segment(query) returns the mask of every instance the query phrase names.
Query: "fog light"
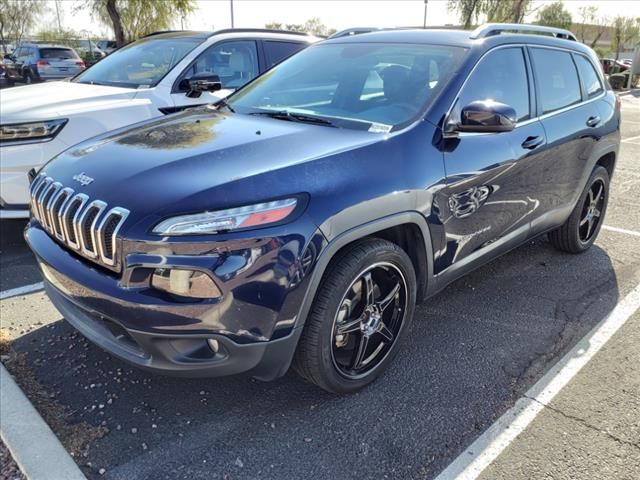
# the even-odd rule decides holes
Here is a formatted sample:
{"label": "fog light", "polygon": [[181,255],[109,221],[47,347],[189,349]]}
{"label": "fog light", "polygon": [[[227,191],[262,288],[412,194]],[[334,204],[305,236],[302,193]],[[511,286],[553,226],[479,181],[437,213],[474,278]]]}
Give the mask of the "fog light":
{"label": "fog light", "polygon": [[213,352],[213,353],[217,353],[219,350],[219,344],[218,340],[212,339],[208,339],[208,342],[209,346]]}
{"label": "fog light", "polygon": [[220,297],[221,293],[218,288],[209,275],[201,271],[172,268],[159,268],[154,271],[151,282],[152,287],[175,295],[200,299],[208,299]]}

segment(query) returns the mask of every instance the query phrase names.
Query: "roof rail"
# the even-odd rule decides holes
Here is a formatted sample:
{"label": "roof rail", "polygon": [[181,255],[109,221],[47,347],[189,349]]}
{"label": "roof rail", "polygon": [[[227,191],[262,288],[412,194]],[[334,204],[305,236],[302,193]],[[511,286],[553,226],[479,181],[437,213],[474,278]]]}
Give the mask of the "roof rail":
{"label": "roof rail", "polygon": [[213,32],[213,35],[219,34],[234,33],[277,33],[297,35],[304,36],[312,36],[305,32],[301,32],[285,30],[276,29],[256,28],[229,28],[227,29],[217,30]]}
{"label": "roof rail", "polygon": [[328,37],[330,39],[356,35],[366,33],[368,33],[379,30],[379,28],[373,27],[353,27],[336,32]]}
{"label": "roof rail", "polygon": [[480,26],[473,31],[470,36],[471,39],[476,39],[485,38],[490,36],[499,34],[506,31],[533,33],[543,33],[550,34],[557,38],[561,38],[574,41],[577,41],[576,35],[567,30],[558,28],[534,25],[499,23],[488,23]]}
{"label": "roof rail", "polygon": [[141,38],[145,38],[157,35],[165,34],[170,33],[187,32],[187,30],[163,30],[161,31],[155,31],[147,34],[141,37]]}

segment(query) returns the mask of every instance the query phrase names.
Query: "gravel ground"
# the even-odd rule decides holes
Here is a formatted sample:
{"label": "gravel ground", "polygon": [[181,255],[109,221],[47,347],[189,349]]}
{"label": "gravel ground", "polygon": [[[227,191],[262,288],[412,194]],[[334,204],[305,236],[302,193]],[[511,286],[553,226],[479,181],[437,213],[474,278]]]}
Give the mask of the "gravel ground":
{"label": "gravel ground", "polygon": [[17,465],[13,459],[8,449],[0,439],[0,480],[26,480],[26,477],[22,473]]}

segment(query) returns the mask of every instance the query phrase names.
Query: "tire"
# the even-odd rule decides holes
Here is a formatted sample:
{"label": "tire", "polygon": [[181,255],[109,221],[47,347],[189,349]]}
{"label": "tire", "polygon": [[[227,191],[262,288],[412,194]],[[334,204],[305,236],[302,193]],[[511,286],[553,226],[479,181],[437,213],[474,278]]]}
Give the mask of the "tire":
{"label": "tire", "polygon": [[23,83],[28,85],[33,83],[32,75],[28,72],[27,71],[23,77]]}
{"label": "tire", "polygon": [[592,246],[596,239],[602,226],[606,212],[608,202],[610,181],[608,172],[603,166],[597,166],[592,173],[583,192],[566,222],[559,228],[549,233],[548,238],[554,247],[564,252],[576,254],[585,252]]}
{"label": "tire", "polygon": [[408,256],[399,246],[386,240],[371,238],[353,244],[331,261],[317,291],[294,357],[293,368],[305,379],[330,392],[337,393],[349,393],[357,391],[375,380],[390,364],[397,353],[412,321],[416,300],[416,277],[412,262]]}

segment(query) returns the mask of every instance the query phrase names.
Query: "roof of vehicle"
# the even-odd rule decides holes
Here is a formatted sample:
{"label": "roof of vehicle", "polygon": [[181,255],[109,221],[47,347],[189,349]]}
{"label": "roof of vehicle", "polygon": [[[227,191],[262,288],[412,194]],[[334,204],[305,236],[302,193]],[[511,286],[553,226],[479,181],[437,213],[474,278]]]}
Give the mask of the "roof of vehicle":
{"label": "roof of vehicle", "polygon": [[152,37],[161,38],[183,38],[206,39],[216,35],[227,34],[244,34],[249,33],[268,36],[270,35],[285,36],[283,35],[312,39],[315,37],[306,33],[281,30],[276,30],[253,28],[237,28],[233,29],[224,29],[211,32],[212,31],[193,31],[183,30],[165,31],[153,32],[141,38],[148,38]]}
{"label": "roof of vehicle", "polygon": [[[347,35],[329,39],[324,43],[358,43],[362,42],[399,43],[419,43],[468,47],[483,44],[489,40],[491,44],[524,43],[538,43],[544,45],[557,46],[582,51],[589,51],[588,47],[572,39],[573,34],[565,30],[530,25],[486,24],[473,31],[433,28],[404,28],[382,29],[356,35]],[[526,33],[515,33],[514,30],[519,30]],[[569,38],[560,38],[564,36]]]}
{"label": "roof of vehicle", "polygon": [[73,50],[73,48],[66,45],[55,44],[43,43],[36,43],[30,42],[28,43],[23,43],[17,46],[17,48],[22,48],[26,47],[35,48],[51,48],[66,49]]}

